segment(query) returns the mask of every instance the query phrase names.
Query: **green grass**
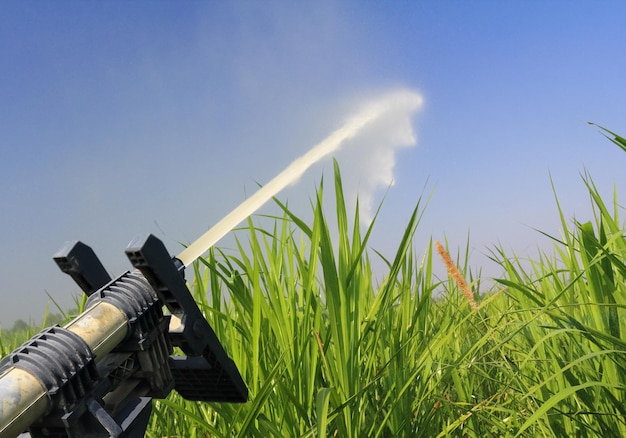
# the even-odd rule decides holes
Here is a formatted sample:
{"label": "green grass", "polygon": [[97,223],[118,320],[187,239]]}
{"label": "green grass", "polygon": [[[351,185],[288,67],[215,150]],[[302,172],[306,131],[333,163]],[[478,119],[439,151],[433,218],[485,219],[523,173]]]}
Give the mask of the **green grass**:
{"label": "green grass", "polygon": [[[212,404],[188,402],[173,392],[167,400],[156,401],[147,436],[214,437],[361,437],[420,436],[499,437],[626,436],[626,285],[626,239],[616,196],[606,205],[589,175],[582,175],[595,212],[588,222],[572,223],[561,213],[562,230],[560,236],[544,236],[554,242],[552,251],[539,254],[535,260],[524,261],[496,246],[491,257],[505,272],[494,288],[482,291],[478,276],[467,268],[469,243],[454,258],[453,266],[468,283],[478,307],[474,309],[464,288],[454,277],[438,279],[433,266],[442,266],[433,241],[424,248],[414,248],[414,237],[425,209],[422,199],[415,208],[395,253],[383,261],[388,273],[377,286],[369,257],[383,257],[367,247],[375,222],[366,230],[360,229],[358,204],[350,222],[337,165],[334,180],[335,203],[332,220],[324,208],[323,183],[313,204],[312,220],[304,221],[278,200],[283,213],[280,217],[250,219],[245,229],[237,231],[237,248],[233,252],[215,248],[186,273],[195,297],[249,387],[250,401],[244,404]],[[611,140],[619,144],[621,137],[605,130]],[[2,343],[3,355],[12,349]]]}
{"label": "green grass", "polygon": [[626,246],[616,200],[605,206],[588,174],[584,179],[597,214],[591,222],[569,225],[562,213],[563,235],[553,239],[555,251],[527,264],[497,248],[493,257],[506,271],[497,288],[478,293],[472,273],[467,270],[467,246],[455,263],[472,286],[479,307],[475,312],[454,279],[437,280],[432,266],[439,262],[431,244],[421,253],[412,244],[424,208],[419,201],[394,256],[385,262],[389,272],[380,286],[374,287],[367,243],[373,226],[361,233],[357,207],[353,224],[348,222],[338,167],[335,172],[335,230],[323,209],[322,186],[318,192],[311,223],[306,223],[280,202],[284,215],[263,228],[250,221],[235,254],[215,250],[195,266],[192,285],[196,297],[242,374],[250,389],[250,401],[243,405],[211,405],[186,402],[175,395],[157,405],[149,436],[356,436],[626,436],[626,345],[624,341],[626,290],[624,286]]}

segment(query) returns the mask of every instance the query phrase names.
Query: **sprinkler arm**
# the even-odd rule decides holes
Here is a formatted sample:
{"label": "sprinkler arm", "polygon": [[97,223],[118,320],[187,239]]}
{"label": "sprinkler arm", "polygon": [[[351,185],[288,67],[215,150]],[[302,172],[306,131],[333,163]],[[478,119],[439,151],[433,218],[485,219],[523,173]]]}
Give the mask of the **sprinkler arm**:
{"label": "sprinkler arm", "polygon": [[[15,437],[27,430],[32,438],[52,436],[83,437],[143,437],[148,423],[152,398],[164,398],[174,389],[187,400],[239,403],[247,401],[247,389],[235,364],[228,356],[211,327],[200,311],[185,283],[183,265],[170,257],[162,242],[153,235],[134,239],[125,251],[134,269],[111,280],[92,250],[81,242],[67,243],[54,257],[61,270],[74,278],[88,296],[86,310],[63,327],[56,326],[44,330],[0,361],[0,437]],[[179,347],[186,356],[173,355],[173,347]],[[172,315],[163,315],[164,305]],[[169,324],[174,316],[177,324]]]}

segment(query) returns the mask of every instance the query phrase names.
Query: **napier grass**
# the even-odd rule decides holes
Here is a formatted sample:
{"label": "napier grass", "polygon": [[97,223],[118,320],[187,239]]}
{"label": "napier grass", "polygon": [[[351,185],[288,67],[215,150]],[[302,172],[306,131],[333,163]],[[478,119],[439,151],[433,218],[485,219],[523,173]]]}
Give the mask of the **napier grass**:
{"label": "napier grass", "polygon": [[[186,276],[200,306],[248,385],[251,400],[244,404],[212,404],[188,402],[173,392],[167,400],[156,400],[146,437],[305,437],[436,436],[626,437],[626,264],[626,240],[616,198],[606,205],[588,174],[583,177],[596,213],[590,222],[571,224],[561,213],[562,235],[553,237],[554,250],[523,263],[496,247],[492,258],[503,267],[504,274],[492,290],[481,290],[466,267],[467,251],[453,259],[443,244],[431,242],[422,253],[411,244],[424,208],[417,204],[394,256],[384,260],[388,274],[378,286],[374,283],[367,244],[373,226],[361,233],[357,206],[353,223],[348,223],[339,170],[335,167],[335,216],[331,222],[324,212],[321,186],[318,192],[312,220],[308,224],[279,202],[284,214],[262,227],[249,220],[247,230],[238,230],[238,251],[227,253],[216,248],[189,268]],[[432,268],[442,257],[450,277],[437,279]],[[626,140],[607,131],[611,139],[626,150]],[[3,337],[3,355],[16,346]]]}

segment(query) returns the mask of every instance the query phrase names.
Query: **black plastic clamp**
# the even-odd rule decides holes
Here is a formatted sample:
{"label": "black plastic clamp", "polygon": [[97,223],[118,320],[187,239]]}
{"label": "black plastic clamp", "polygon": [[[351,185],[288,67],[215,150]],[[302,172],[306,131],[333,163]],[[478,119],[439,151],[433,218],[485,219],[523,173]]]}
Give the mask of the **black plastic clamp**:
{"label": "black plastic clamp", "polygon": [[174,346],[180,347],[187,356],[171,356],[169,362],[175,382],[175,390],[188,400],[240,403],[247,401],[248,390],[236,366],[227,354],[212,328],[198,307],[185,282],[179,260],[171,258],[164,245],[158,238],[152,235],[135,238],[126,249],[126,254],[135,268],[139,269],[172,314],[180,319],[179,327],[174,331],[170,329],[170,338]]}
{"label": "black plastic clamp", "polygon": [[[100,379],[92,351],[84,340],[76,334],[59,326],[54,326],[44,330],[3,359],[0,363],[0,369],[7,367],[13,367],[25,370],[36,378],[42,385],[50,402],[49,407],[48,418],[57,418],[56,425],[65,430],[61,418],[72,411],[86,399],[90,398],[93,391]],[[31,426],[31,433],[33,437],[44,436],[41,432],[41,422],[37,422]]]}
{"label": "black plastic clamp", "polygon": [[110,281],[111,278],[94,252],[91,247],[79,241],[69,241],[52,257],[62,271],[71,276],[84,292],[88,296]]}

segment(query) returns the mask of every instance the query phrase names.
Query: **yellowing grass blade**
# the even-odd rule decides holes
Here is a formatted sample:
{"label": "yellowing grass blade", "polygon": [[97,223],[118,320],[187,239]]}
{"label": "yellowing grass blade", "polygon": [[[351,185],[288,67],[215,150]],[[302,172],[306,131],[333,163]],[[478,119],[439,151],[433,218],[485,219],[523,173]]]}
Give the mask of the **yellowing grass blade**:
{"label": "yellowing grass blade", "polygon": [[421,97],[414,93],[403,91],[388,95],[368,105],[358,114],[316,146],[294,161],[285,169],[222,219],[198,239],[181,252],[177,257],[185,266],[189,266],[225,235],[240,223],[257,210],[285,187],[298,180],[303,173],[312,165],[321,159],[339,149],[341,143],[352,137],[366,125],[391,110],[412,111],[418,108],[422,102]]}

